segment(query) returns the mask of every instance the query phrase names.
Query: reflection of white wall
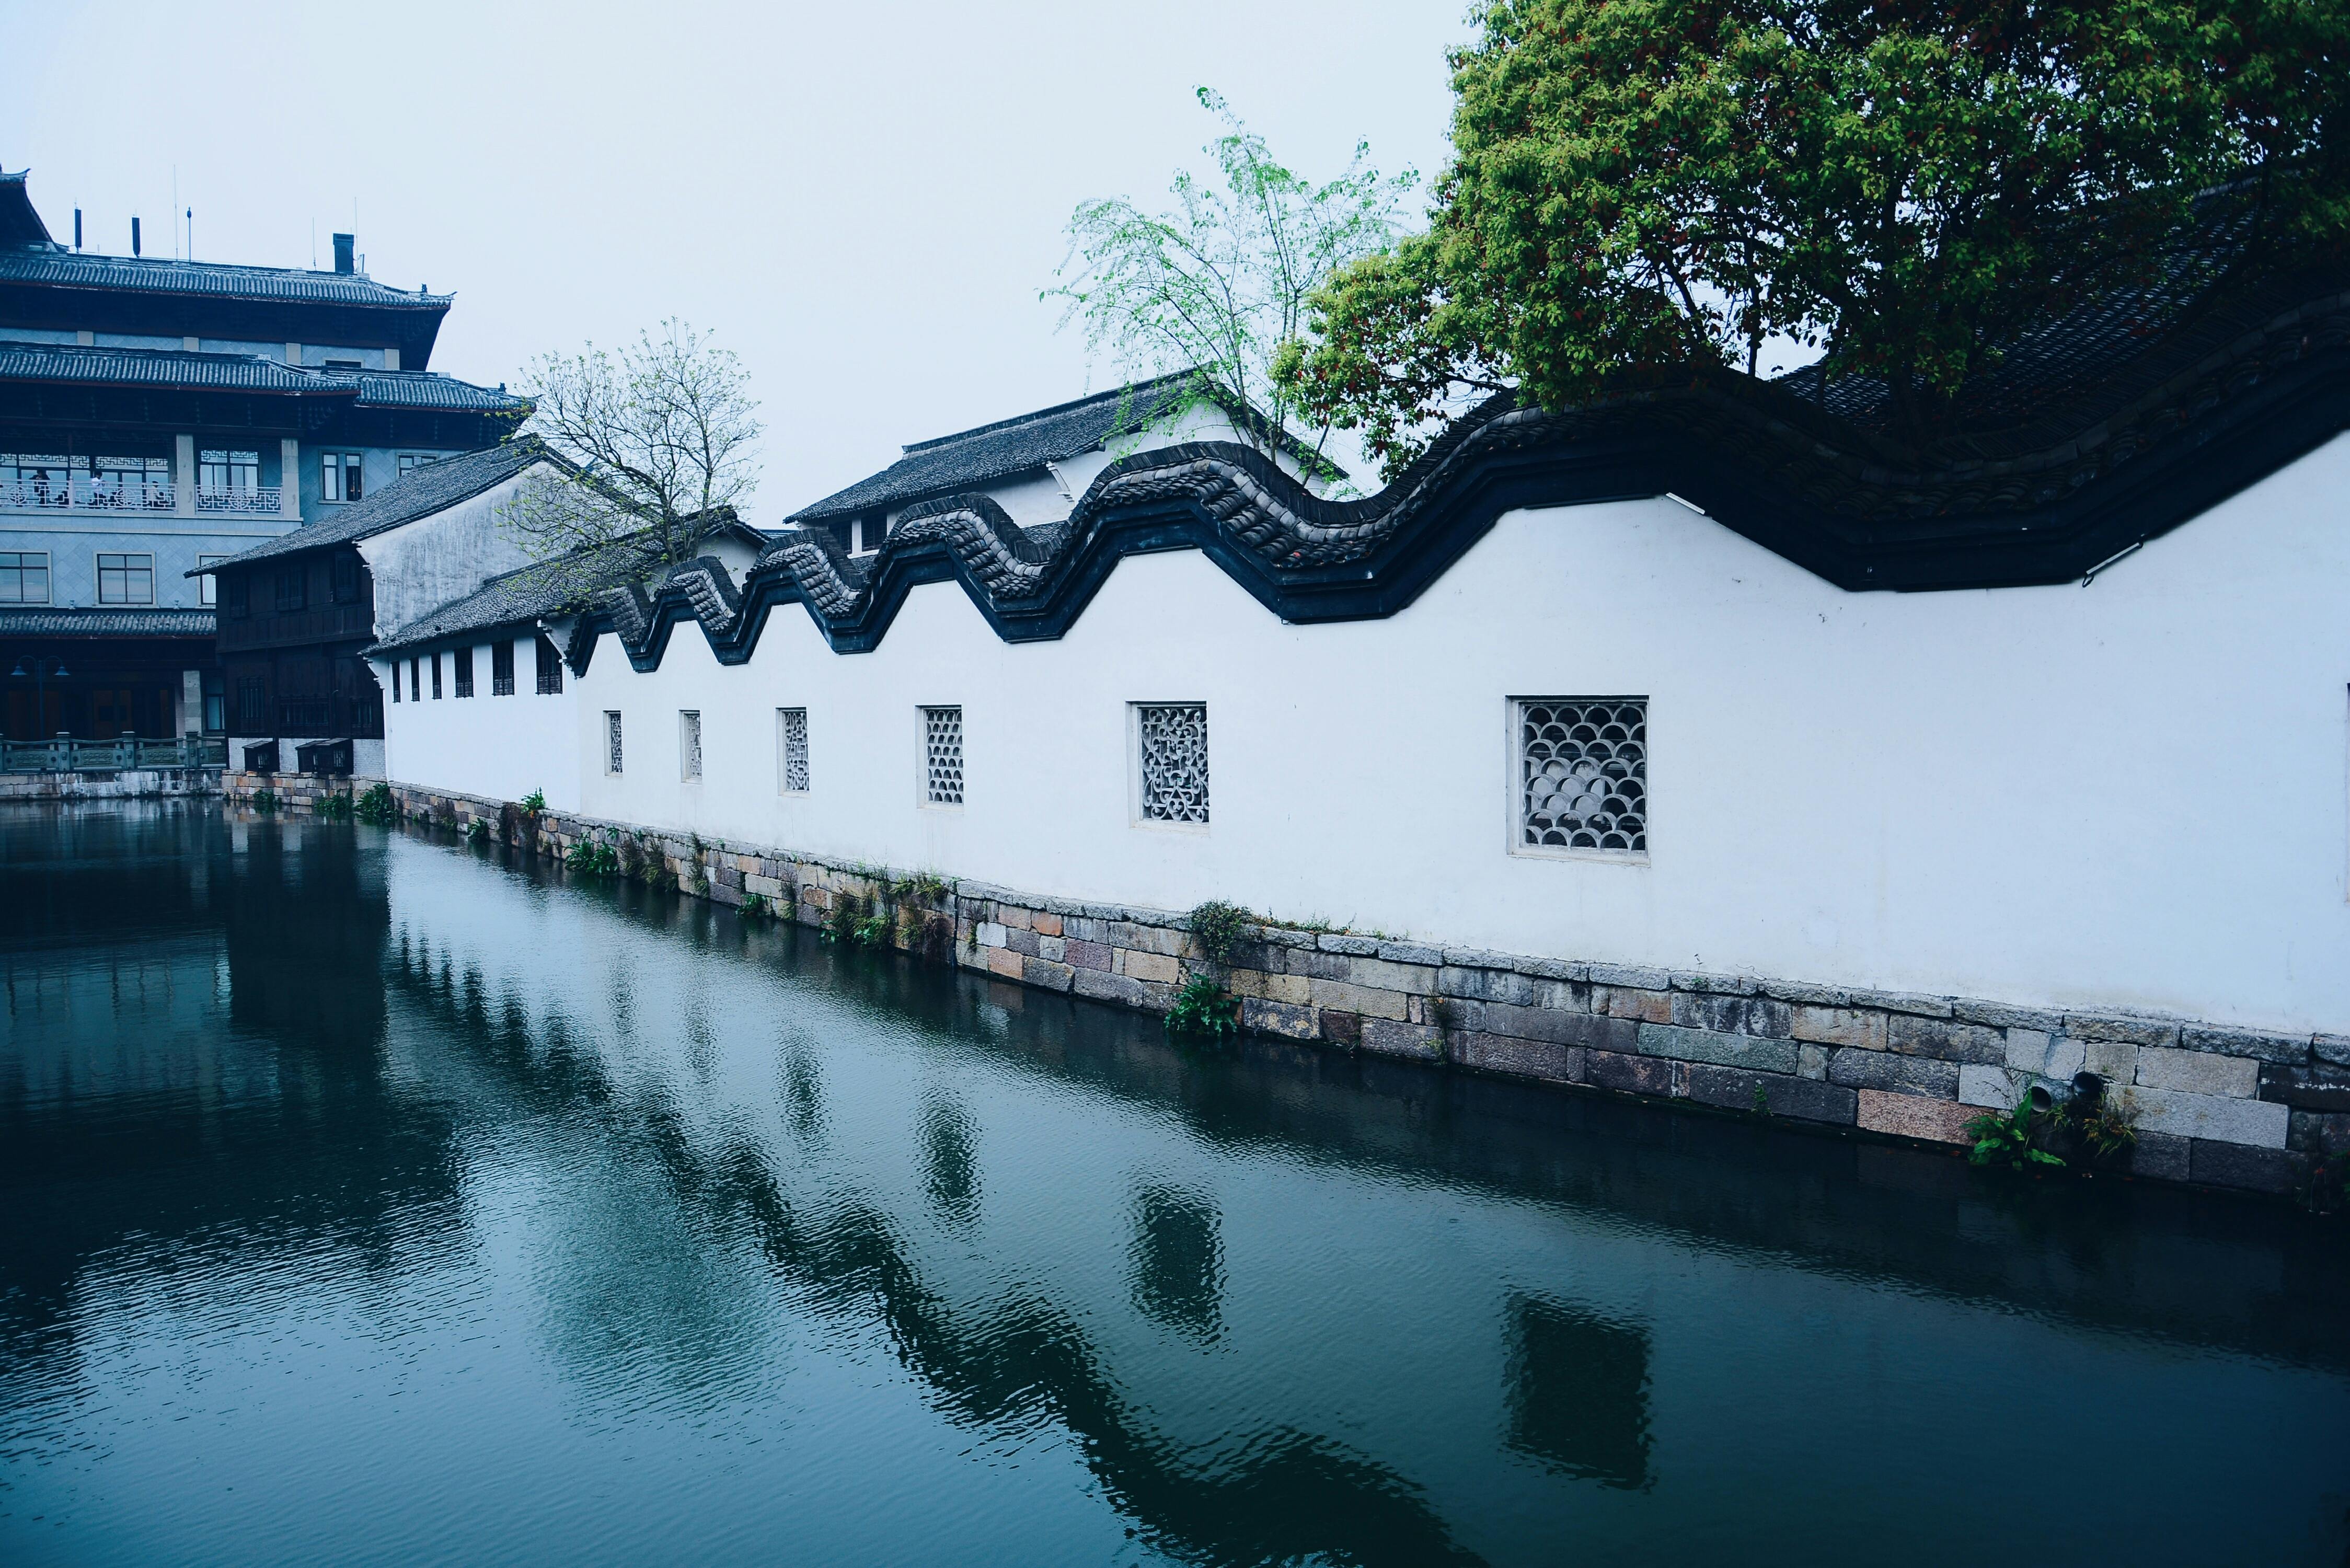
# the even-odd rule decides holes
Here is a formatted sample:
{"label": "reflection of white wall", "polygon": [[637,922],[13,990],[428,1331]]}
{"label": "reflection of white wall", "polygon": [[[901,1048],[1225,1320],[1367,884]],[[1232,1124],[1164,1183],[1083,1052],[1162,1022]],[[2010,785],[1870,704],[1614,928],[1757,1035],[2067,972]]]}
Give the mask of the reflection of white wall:
{"label": "reflection of white wall", "polygon": [[[553,809],[577,810],[580,803],[576,764],[577,691],[567,670],[564,691],[546,695],[536,692],[535,639],[526,634],[514,638],[515,692],[508,697],[494,695],[490,636],[472,649],[475,696],[455,697],[452,649],[440,649],[442,698],[434,700],[429,653],[421,656],[418,700],[409,698],[409,658],[369,662],[385,692],[385,736],[379,775],[417,784],[462,771],[467,784],[442,783],[442,786],[511,802],[541,789]],[[400,681],[400,702],[390,701],[393,679]]]}
{"label": "reflection of white wall", "polygon": [[[2350,1031],[2345,680],[2350,678],[2350,539],[2334,520],[2350,467],[2345,437],[2083,586],[1900,596],[1846,593],[1667,500],[1512,514],[1412,607],[1389,620],[1300,627],[1279,623],[1196,552],[1127,559],[1062,641],[1003,644],[955,585],[920,587],[874,653],[834,655],[798,609],[776,610],[750,664],[721,669],[691,626],[679,628],[657,672],[639,676],[607,639],[579,688],[569,772],[590,815],[983,878],[1027,890],[1182,909],[1205,898],[1510,950],[2069,1005],[2147,1006],[2248,1024]],[[1651,700],[1651,859],[1642,865],[1512,855],[1509,696],[1644,695]],[[1128,703],[1203,700],[1209,707],[1212,823],[1205,834],[1129,824]],[[963,705],[967,805],[950,811],[919,806],[919,704]],[[396,778],[501,794],[507,740],[485,733],[480,749],[393,750]],[[809,710],[813,793],[778,795],[775,709]],[[706,782],[683,786],[672,763],[677,711],[703,712]],[[598,714],[625,712],[632,765],[618,779],[602,774]]]}
{"label": "reflection of white wall", "polygon": [[530,557],[499,525],[499,513],[536,467],[471,499],[363,541],[357,545],[373,577],[377,633],[383,636],[415,620],[430,609],[471,593],[490,578],[526,564]]}

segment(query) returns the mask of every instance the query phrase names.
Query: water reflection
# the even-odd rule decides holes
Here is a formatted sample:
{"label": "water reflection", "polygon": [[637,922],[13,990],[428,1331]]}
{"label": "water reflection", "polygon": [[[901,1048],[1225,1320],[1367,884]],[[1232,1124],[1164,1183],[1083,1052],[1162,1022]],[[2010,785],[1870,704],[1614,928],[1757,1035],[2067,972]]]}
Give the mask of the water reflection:
{"label": "water reflection", "polygon": [[1213,1342],[1220,1330],[1223,1275],[1217,1211],[1207,1196],[1154,1184],[1142,1189],[1135,1202],[1135,1235],[1131,1249],[1135,1303],[1152,1318],[1203,1342]]}
{"label": "water reflection", "polygon": [[1648,1335],[1641,1328],[1611,1323],[1562,1302],[1529,1295],[1513,1300],[1509,1308],[1510,1446],[1567,1476],[1588,1478],[1619,1489],[1646,1490],[1648,1485]]}
{"label": "water reflection", "polygon": [[[324,824],[230,823],[195,809],[0,817],[0,1201],[22,1220],[0,1237],[0,1552],[13,1561],[648,1561],[1556,1562],[1559,1558],[1957,1562],[2011,1525],[2013,1475],[2104,1504],[2033,1526],[2048,1552],[2158,1561],[2324,1561],[2341,1555],[2350,1419],[2339,1238],[2284,1212],[2135,1188],[1986,1182],[1951,1161],[1277,1046],[1187,1054],[1144,1019],[856,954],[643,888],[582,889],[429,843]],[[2002,1394],[2028,1368],[2034,1412],[1986,1450],[1967,1411]],[[2258,1487],[2253,1513],[2214,1501]]]}

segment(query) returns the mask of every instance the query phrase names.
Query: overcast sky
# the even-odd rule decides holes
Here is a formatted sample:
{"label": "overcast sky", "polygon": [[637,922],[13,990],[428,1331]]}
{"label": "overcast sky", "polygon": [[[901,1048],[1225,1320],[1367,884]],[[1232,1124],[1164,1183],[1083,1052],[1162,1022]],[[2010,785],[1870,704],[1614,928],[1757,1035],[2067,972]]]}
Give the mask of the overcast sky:
{"label": "overcast sky", "polygon": [[1381,169],[1440,167],[1450,106],[1443,50],[1468,32],[1456,0],[1424,5],[1205,0],[1151,7],[1094,4],[607,5],[127,5],[0,0],[0,167],[32,170],[32,199],[60,240],[82,207],[89,249],[127,253],[135,212],[150,254],[172,254],[173,171],[198,259],[299,266],[331,260],[330,233],[355,229],[370,274],[386,284],[456,293],[432,367],[480,382],[513,381],[539,351],[620,339],[671,314],[714,329],[747,363],[768,429],[754,518],[766,523],[887,463],[901,445],[1118,384],[1037,296],[1063,258],[1068,211],[1089,195],[1157,196],[1217,130],[1191,90],[1214,85],[1294,168],[1326,179],[1366,138]]}

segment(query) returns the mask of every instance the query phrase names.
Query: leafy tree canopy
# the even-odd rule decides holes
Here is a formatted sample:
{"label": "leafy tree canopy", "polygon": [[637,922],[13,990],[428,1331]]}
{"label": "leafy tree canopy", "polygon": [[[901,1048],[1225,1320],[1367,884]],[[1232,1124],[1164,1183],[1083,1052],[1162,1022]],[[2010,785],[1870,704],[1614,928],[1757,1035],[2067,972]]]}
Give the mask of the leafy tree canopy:
{"label": "leafy tree canopy", "polygon": [[1243,421],[1242,437],[1270,457],[1311,448],[1308,472],[1316,472],[1329,421],[1301,427],[1291,395],[1270,373],[1276,351],[1305,328],[1309,298],[1338,267],[1392,245],[1400,231],[1396,215],[1417,174],[1383,177],[1368,164],[1368,145],[1358,143],[1347,169],[1319,183],[1284,166],[1211,88],[1200,88],[1200,104],[1222,120],[1226,132],[1205,149],[1216,163],[1216,181],[1181,171],[1171,183],[1172,209],[1152,213],[1124,198],[1089,200],[1077,206],[1066,228],[1071,249],[1059,275],[1064,281],[1043,296],[1064,302],[1063,324],[1081,318],[1091,348],[1134,378],[1176,378],[1151,407],[1135,409],[1128,418],[1139,425],[1202,397],[1263,416],[1263,424]]}
{"label": "leafy tree canopy", "polygon": [[1439,182],[1429,230],[1345,269],[1315,296],[1309,333],[1285,348],[1276,369],[1295,399],[1313,414],[1367,430],[1367,448],[1396,472],[1466,399],[1505,388],[1552,410],[1591,400],[1636,372],[1759,371],[1766,342],[1789,338],[1824,351],[1824,375],[1882,377],[1905,435],[1925,439],[1941,426],[1954,393],[2028,326],[2158,265],[2165,245],[2220,202],[2242,220],[2244,265],[2296,247],[2336,244],[2350,223],[2345,94],[2350,91],[2350,4],[2328,0],[1495,0],[1480,13],[1480,37],[1453,54],[1453,158]]}

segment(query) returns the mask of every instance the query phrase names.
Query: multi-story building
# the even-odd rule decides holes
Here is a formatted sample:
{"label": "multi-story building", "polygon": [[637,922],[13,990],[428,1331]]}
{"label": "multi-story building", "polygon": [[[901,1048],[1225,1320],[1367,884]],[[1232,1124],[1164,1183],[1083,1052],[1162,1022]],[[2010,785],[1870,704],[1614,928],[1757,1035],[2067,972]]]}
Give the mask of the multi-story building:
{"label": "multi-story building", "polygon": [[[334,271],[279,269],[90,253],[57,241],[30,202],[26,172],[0,173],[0,642],[1,722],[8,738],[171,736],[191,732],[380,736],[380,705],[363,661],[321,659],[298,618],[272,621],[294,640],[280,670],[266,639],[244,639],[247,663],[265,665],[255,714],[234,712],[216,663],[214,576],[189,573],[310,524],[327,521],[418,466],[496,443],[527,410],[522,400],[430,371],[429,359],[452,296],[380,285],[361,270],[351,234],[334,235]],[[329,604],[361,590],[337,578],[319,586]]]}

